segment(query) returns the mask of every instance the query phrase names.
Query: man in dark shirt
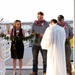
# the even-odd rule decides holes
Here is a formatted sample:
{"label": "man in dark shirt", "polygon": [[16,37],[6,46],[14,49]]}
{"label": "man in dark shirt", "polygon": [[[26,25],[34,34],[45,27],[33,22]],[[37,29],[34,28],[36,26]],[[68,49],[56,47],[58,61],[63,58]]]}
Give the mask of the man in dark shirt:
{"label": "man in dark shirt", "polygon": [[41,43],[41,40],[46,29],[49,25],[43,18],[44,14],[43,12],[38,12],[37,16],[38,20],[35,20],[32,27],[32,33],[33,33],[35,38],[33,44],[32,50],[33,58],[33,73],[29,75],[38,75],[37,71],[38,73],[38,58],[39,50],[41,52],[43,59],[43,72],[45,75],[46,71],[46,66],[47,54],[47,50],[42,50],[40,43]]}
{"label": "man in dark shirt", "polygon": [[64,16],[63,15],[59,15],[58,18],[58,25],[62,26],[63,27],[64,27],[66,33],[66,37],[65,48],[66,60],[66,66],[68,75],[72,75],[71,71],[71,69],[72,71],[70,58],[71,52],[70,39],[74,38],[73,37],[73,32],[71,27],[69,27],[71,26],[67,24],[64,20]]}

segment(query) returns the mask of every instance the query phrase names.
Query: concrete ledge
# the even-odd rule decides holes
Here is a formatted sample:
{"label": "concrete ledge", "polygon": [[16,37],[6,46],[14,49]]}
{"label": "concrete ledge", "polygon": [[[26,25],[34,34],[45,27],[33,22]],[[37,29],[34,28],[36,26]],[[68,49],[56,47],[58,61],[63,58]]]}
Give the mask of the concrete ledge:
{"label": "concrete ledge", "polygon": [[[32,66],[23,66],[22,69],[25,70],[31,70],[32,68]],[[6,66],[6,70],[12,70],[13,68],[13,66]],[[39,71],[40,70],[43,69],[43,66],[38,66]],[[16,68],[18,71],[19,67],[19,66],[17,66]]]}

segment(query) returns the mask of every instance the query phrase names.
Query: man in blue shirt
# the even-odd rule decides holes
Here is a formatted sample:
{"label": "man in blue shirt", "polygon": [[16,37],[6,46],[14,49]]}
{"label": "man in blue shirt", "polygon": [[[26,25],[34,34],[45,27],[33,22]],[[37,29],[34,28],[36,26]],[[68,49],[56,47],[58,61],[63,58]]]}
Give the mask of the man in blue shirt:
{"label": "man in blue shirt", "polygon": [[38,58],[39,50],[41,52],[43,59],[43,71],[44,75],[46,72],[46,66],[47,54],[47,50],[42,50],[40,43],[41,43],[41,40],[46,29],[49,25],[43,18],[44,14],[43,12],[38,12],[37,16],[38,20],[35,20],[32,26],[32,33],[33,33],[35,38],[33,44],[32,50],[33,58],[33,73],[29,75],[38,75],[37,71],[38,73]]}

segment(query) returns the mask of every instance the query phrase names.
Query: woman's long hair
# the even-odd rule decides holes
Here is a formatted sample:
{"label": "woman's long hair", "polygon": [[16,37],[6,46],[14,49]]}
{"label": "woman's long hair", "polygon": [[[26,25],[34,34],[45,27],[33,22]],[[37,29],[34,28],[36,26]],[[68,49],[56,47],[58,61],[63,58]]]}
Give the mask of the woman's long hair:
{"label": "woman's long hair", "polygon": [[11,31],[10,37],[12,37],[14,32],[16,31],[16,22],[20,22],[20,29],[21,27],[21,21],[19,20],[15,20],[13,24],[13,29],[12,30],[14,31]]}
{"label": "woman's long hair", "polygon": [[20,29],[21,27],[21,21],[19,20],[15,20],[15,22],[13,24],[13,28],[16,28],[16,22],[20,22]]}

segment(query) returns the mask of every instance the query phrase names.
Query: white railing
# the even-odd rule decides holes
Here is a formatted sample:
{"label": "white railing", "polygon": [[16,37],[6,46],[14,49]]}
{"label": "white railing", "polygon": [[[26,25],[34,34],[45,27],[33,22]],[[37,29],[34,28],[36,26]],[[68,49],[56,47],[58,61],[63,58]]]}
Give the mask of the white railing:
{"label": "white railing", "polygon": [[9,59],[10,57],[10,51],[11,45],[11,41],[4,40],[3,38],[0,38],[0,75],[5,75],[5,68],[6,70],[5,65],[5,61]]}

